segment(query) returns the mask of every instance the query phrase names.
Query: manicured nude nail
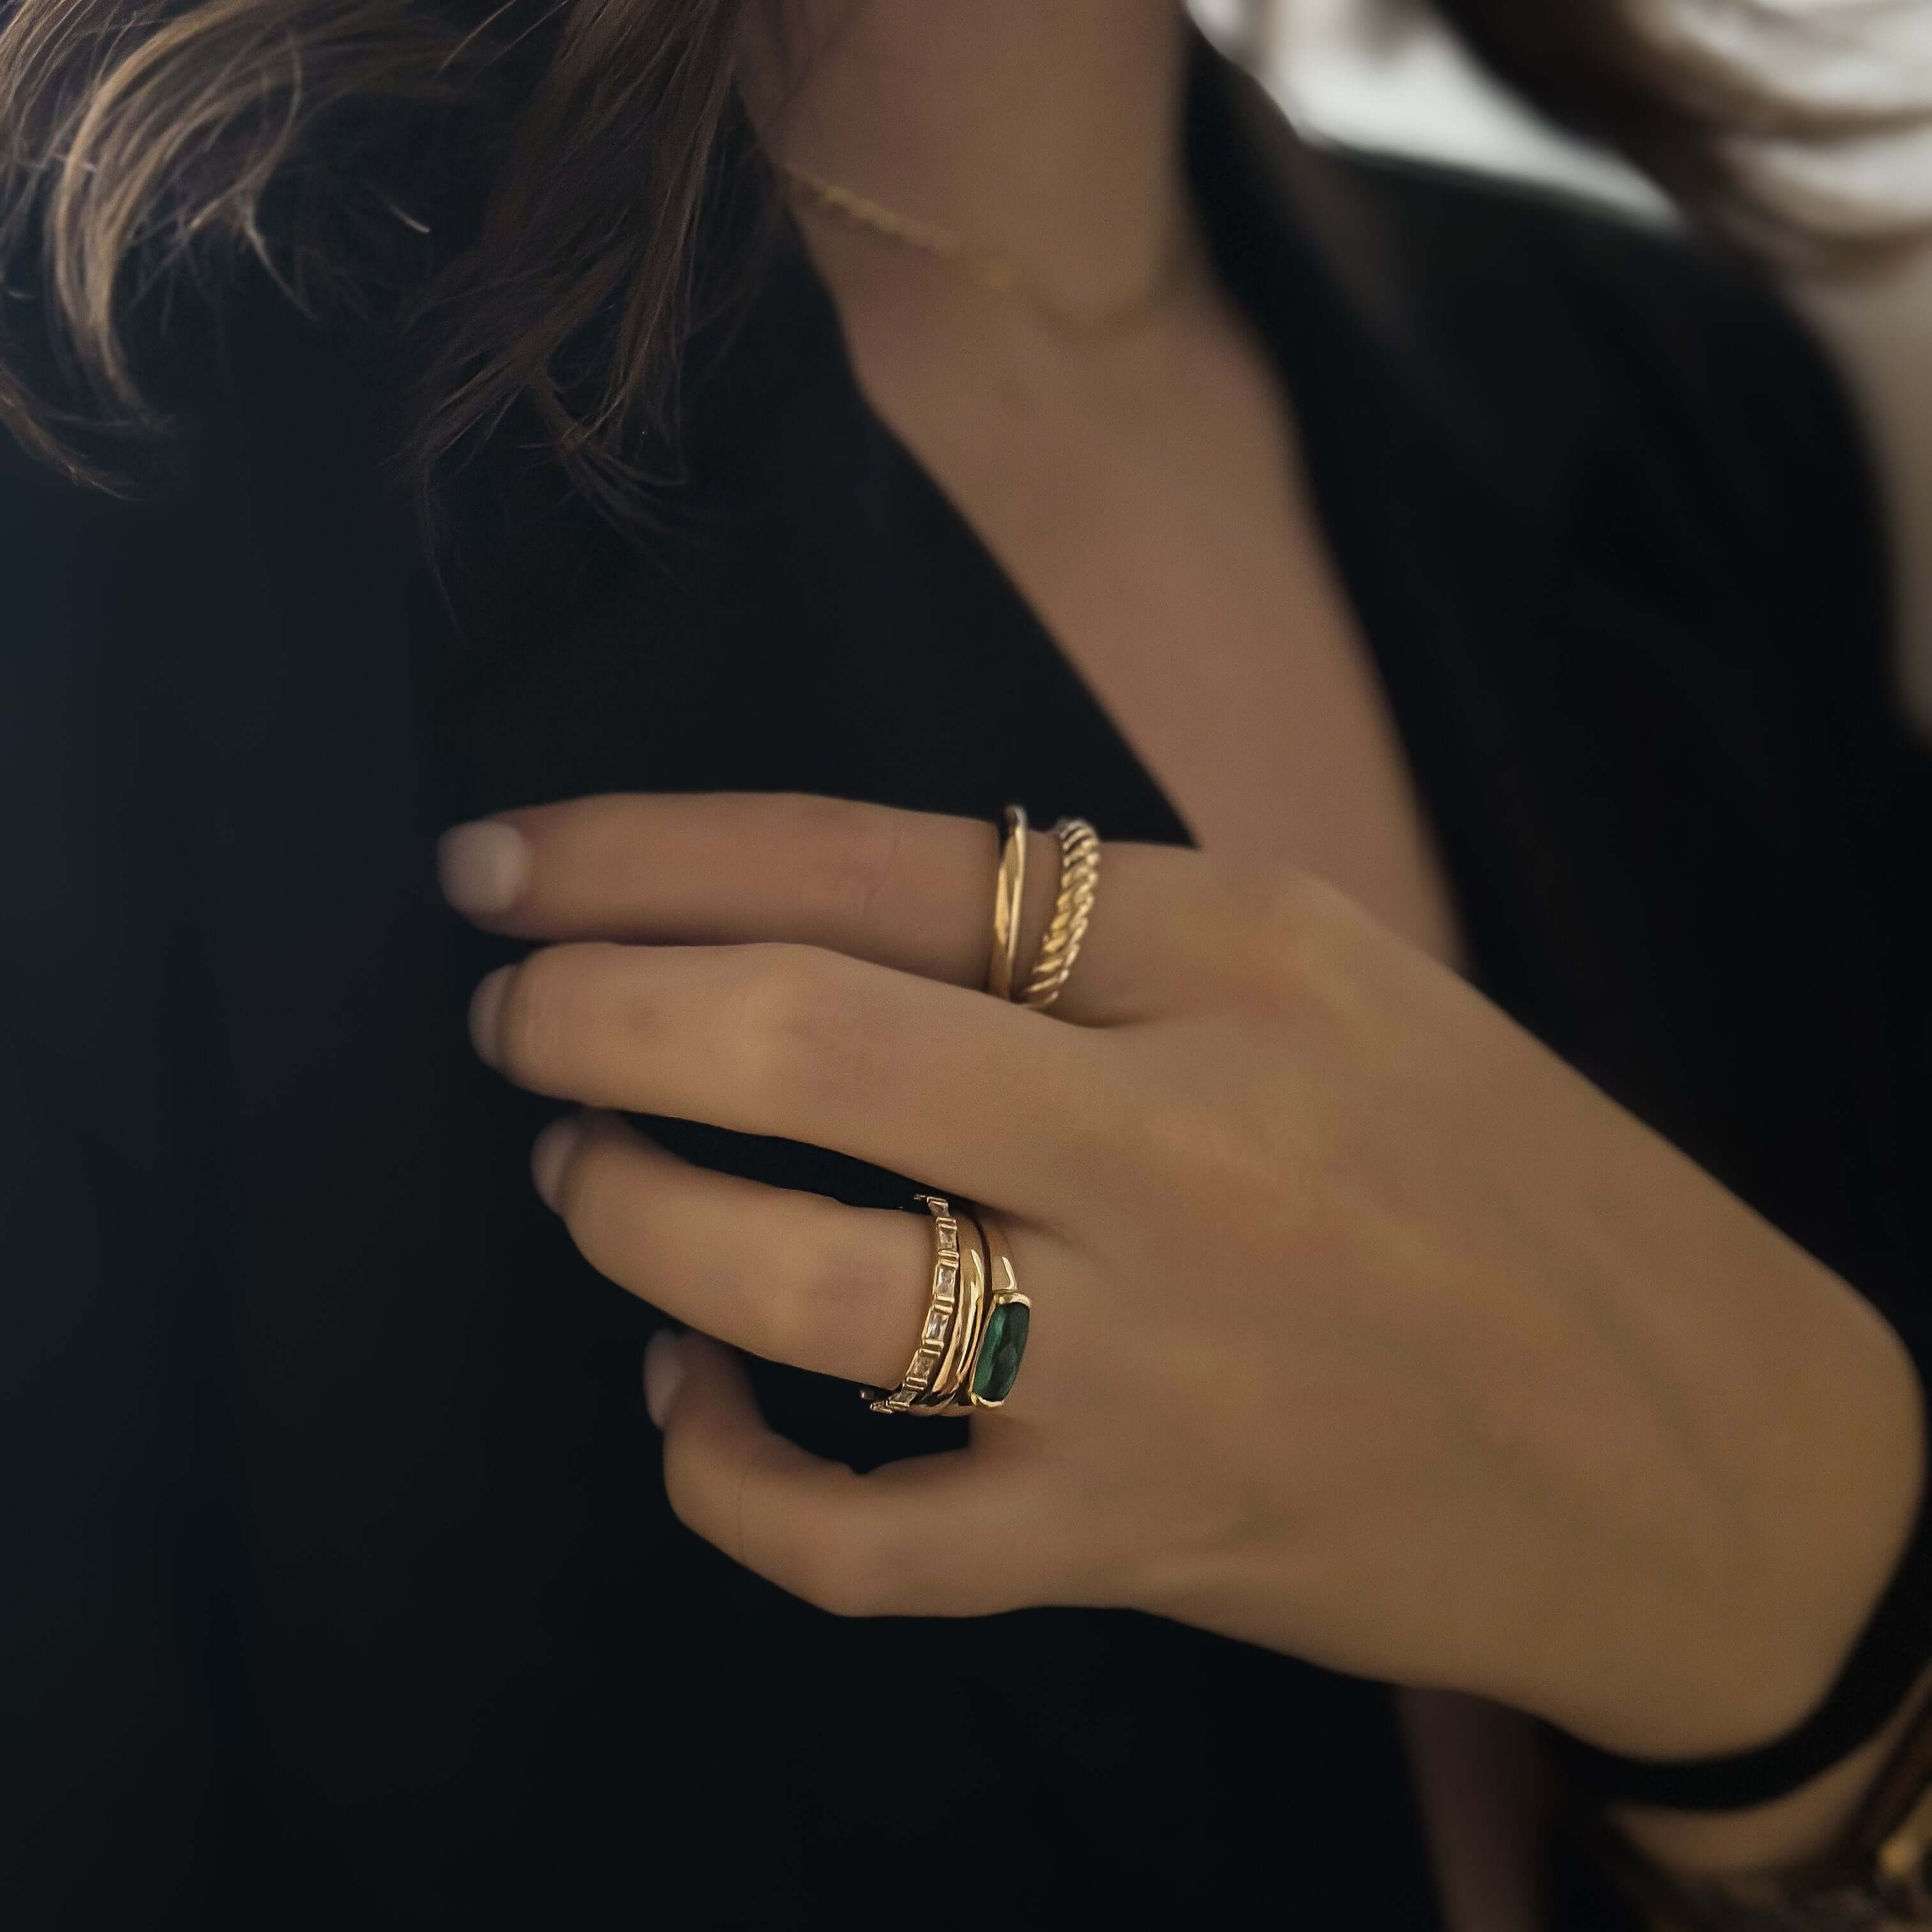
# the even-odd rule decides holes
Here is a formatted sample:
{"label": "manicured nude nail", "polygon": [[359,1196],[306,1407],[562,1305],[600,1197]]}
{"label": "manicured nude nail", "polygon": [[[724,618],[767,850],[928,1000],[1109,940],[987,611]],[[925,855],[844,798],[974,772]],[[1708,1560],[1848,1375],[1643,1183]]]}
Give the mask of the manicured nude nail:
{"label": "manicured nude nail", "polygon": [[438,868],[442,890],[448,903],[457,910],[472,917],[487,917],[506,912],[517,902],[529,883],[532,857],[528,841],[514,827],[500,821],[483,820],[458,826],[443,835],[438,848]]}
{"label": "manicured nude nail", "polygon": [[646,1408],[655,1425],[662,1430],[686,1370],[684,1352],[680,1336],[670,1328],[661,1328],[652,1335],[645,1352],[643,1373],[644,1390]]}
{"label": "manicured nude nail", "polygon": [[539,1133],[532,1145],[530,1168],[536,1190],[547,1206],[556,1212],[561,1182],[568,1161],[583,1136],[584,1124],[578,1117],[566,1115],[550,1123]]}
{"label": "manicured nude nail", "polygon": [[469,1010],[469,1026],[473,1047],[484,1063],[495,1068],[499,1062],[499,1023],[503,1001],[514,968],[504,966],[492,972],[479,983],[473,994]]}

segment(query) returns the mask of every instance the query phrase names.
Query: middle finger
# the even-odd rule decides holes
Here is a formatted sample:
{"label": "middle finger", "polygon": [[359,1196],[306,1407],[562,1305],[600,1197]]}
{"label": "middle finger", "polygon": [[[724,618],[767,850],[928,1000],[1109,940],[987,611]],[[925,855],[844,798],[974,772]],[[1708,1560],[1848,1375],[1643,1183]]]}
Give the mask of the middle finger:
{"label": "middle finger", "polygon": [[939,1181],[1036,1220],[1054,1220],[1055,1204],[1079,1196],[1066,1168],[1099,1146],[1101,1123],[1126,1116],[1108,1102],[1108,1036],[970,992],[814,948],[772,944],[714,947],[646,947],[582,943],[548,948],[491,975],[478,987],[471,1011],[472,1034],[482,1058],[522,1086],[596,1107],[673,1117],[821,1146],[898,1172]]}

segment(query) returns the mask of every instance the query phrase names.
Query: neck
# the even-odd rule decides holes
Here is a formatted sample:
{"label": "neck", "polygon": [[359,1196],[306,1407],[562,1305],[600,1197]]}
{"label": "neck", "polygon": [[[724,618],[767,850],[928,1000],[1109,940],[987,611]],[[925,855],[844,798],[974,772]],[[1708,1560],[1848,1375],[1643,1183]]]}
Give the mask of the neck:
{"label": "neck", "polygon": [[946,230],[1022,264],[1042,286],[1072,305],[1102,308],[1145,285],[1168,256],[1185,216],[1179,130],[1186,46],[1183,16],[1174,0],[810,0],[785,20],[786,63],[762,28],[748,48],[753,110],[775,156],[913,219]]}

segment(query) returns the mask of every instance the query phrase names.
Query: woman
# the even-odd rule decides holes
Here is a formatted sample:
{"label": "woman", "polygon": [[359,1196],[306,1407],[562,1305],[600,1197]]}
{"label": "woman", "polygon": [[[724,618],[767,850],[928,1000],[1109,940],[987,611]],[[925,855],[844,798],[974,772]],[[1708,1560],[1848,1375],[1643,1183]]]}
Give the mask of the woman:
{"label": "woman", "polygon": [[[762,11],[640,4],[450,22],[376,4],[270,12],[230,2],[105,42],[52,8],[15,14],[18,262],[54,269],[15,327],[8,485],[16,1172],[8,1208],[26,1516],[17,1540],[28,1923],[811,1923],[852,1910],[1130,1923],[1267,1900],[1313,1924],[1412,1924],[1472,1916],[1471,1861],[1438,1776],[1425,1825],[1382,1681],[1468,1694],[1558,1726],[1572,1781],[1612,1802],[1640,1886],[1778,1867],[1834,1844],[1911,1717],[1924,1664],[1920,1390],[1907,1347],[1924,1249],[1915,1114],[1894,1087],[1926,980],[1902,856],[1924,818],[1924,776],[1889,723],[1876,520],[1845,412],[1806,342],[1762,297],[1670,248],[1541,202],[1306,152],[1161,0]],[[942,1224],[898,1174],[947,1196],[956,1252],[1036,1311],[1004,1412],[958,1424],[874,1413],[942,1298]],[[973,989],[1034,974],[1078,846],[1030,841],[1019,917],[989,964],[1001,808],[1104,833],[1089,925],[1045,1016]],[[269,277],[197,285],[169,248],[260,236]],[[129,470],[158,447],[172,475],[121,501],[48,472]],[[391,460],[410,437],[432,516],[425,546]],[[1550,1910],[1569,1924],[1616,1909],[1576,1874]],[[321,266],[348,260],[362,310],[322,294]]]}

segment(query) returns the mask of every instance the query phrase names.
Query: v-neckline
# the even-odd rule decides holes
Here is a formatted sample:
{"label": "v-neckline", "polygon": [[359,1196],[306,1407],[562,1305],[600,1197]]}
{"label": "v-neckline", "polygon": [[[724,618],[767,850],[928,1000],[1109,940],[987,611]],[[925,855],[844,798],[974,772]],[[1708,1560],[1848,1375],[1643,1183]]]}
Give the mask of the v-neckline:
{"label": "v-neckline", "polygon": [[[1318,533],[1376,681],[1450,909],[1464,977],[1487,988],[1502,928],[1483,910],[1482,834],[1458,808],[1474,795],[1456,734],[1442,716],[1445,694],[1414,640],[1434,627],[1454,598],[1426,595],[1412,577],[1418,550],[1435,548],[1392,495],[1371,487],[1366,442],[1399,440],[1404,473],[1420,460],[1442,460],[1459,425],[1442,421],[1445,406],[1402,334],[1399,288],[1388,278],[1372,293],[1325,256],[1281,184],[1270,184],[1236,119],[1263,116],[1279,140],[1300,149],[1300,140],[1254,81],[1196,35],[1185,134],[1189,167],[1217,274],[1257,335],[1294,424]],[[832,294],[789,223],[776,279],[803,290],[849,405],[889,454],[904,489],[928,502],[937,528],[1008,606],[1034,670],[1058,686],[1138,776],[1162,828],[1133,834],[1197,845],[1184,813],[1023,589],[948,489],[864,393]],[[1513,524],[1512,506],[1491,506]]]}

